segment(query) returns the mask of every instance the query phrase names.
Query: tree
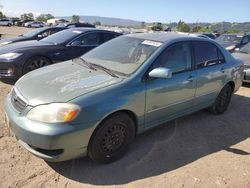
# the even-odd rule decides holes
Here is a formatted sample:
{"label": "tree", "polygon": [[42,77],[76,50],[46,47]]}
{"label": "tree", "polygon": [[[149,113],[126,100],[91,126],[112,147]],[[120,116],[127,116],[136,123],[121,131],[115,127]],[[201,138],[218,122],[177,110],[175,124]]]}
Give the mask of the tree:
{"label": "tree", "polygon": [[25,13],[21,15],[21,19],[23,20],[27,20],[34,19],[34,17],[33,13]]}
{"label": "tree", "polygon": [[190,28],[185,22],[180,20],[178,23],[178,24],[177,28],[179,32],[190,32],[191,29]]}
{"label": "tree", "polygon": [[145,21],[141,22],[141,28],[145,28],[146,27],[146,23],[144,22]]}
{"label": "tree", "polygon": [[192,28],[192,32],[195,33],[199,32],[199,30],[203,27],[199,26],[196,26]]}
{"label": "tree", "polygon": [[36,19],[39,21],[43,22],[47,22],[47,20],[55,18],[54,17],[54,16],[50,14],[43,14],[39,15]]}
{"label": "tree", "polygon": [[94,25],[99,26],[101,25],[101,22],[100,21],[96,21],[94,24]]}
{"label": "tree", "polygon": [[0,18],[6,18],[6,17],[0,10]]}
{"label": "tree", "polygon": [[71,21],[73,23],[78,23],[80,19],[79,15],[73,15]]}

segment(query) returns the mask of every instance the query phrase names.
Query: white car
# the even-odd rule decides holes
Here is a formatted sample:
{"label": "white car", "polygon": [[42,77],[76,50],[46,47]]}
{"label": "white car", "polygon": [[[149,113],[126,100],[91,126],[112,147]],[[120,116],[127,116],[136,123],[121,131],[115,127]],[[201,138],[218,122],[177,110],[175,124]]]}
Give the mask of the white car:
{"label": "white car", "polygon": [[26,27],[32,28],[31,27],[35,28],[44,27],[44,23],[43,22],[35,21],[30,21],[32,22],[28,22],[23,25]]}
{"label": "white car", "polygon": [[12,26],[13,24],[13,22],[9,19],[0,19],[0,26]]}

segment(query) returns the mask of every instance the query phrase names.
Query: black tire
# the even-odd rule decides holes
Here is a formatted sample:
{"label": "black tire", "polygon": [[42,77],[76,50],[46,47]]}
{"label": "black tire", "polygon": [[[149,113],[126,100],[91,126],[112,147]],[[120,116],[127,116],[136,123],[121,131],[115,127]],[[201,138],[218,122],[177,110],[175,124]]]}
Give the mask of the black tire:
{"label": "black tire", "polygon": [[7,26],[10,27],[11,25],[9,22]]}
{"label": "black tire", "polygon": [[228,84],[224,86],[217,97],[214,103],[209,109],[210,112],[216,115],[218,115],[224,113],[227,109],[230,103],[233,91],[232,87]]}
{"label": "black tire", "polygon": [[23,73],[25,74],[29,72],[45,66],[47,66],[51,64],[51,61],[48,59],[44,57],[38,56],[36,57],[31,58],[25,63],[24,68],[24,69]]}
{"label": "black tire", "polygon": [[95,131],[91,138],[90,142],[88,146],[88,156],[94,161],[100,163],[110,163],[115,161],[122,157],[127,151],[135,136],[135,126],[134,122],[131,117],[124,113],[117,113],[105,119]]}

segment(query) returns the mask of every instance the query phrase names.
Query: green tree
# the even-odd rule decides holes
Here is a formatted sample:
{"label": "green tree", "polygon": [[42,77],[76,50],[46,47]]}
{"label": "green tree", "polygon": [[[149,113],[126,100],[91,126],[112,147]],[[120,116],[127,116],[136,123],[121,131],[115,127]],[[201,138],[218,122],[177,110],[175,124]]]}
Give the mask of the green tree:
{"label": "green tree", "polygon": [[203,27],[199,26],[196,26],[192,28],[192,32],[196,33],[200,31],[199,30]]}
{"label": "green tree", "polygon": [[178,24],[177,28],[179,32],[190,32],[191,29],[190,28],[185,22],[180,20],[178,23]]}
{"label": "green tree", "polygon": [[72,17],[71,22],[74,23],[78,23],[80,19],[80,16],[78,15],[72,15]]}
{"label": "green tree", "polygon": [[201,27],[198,32],[203,33],[208,33],[212,32],[210,28],[208,27]]}
{"label": "green tree", "polygon": [[239,33],[242,31],[238,29],[231,29],[226,32],[232,34]]}
{"label": "green tree", "polygon": [[101,22],[100,21],[96,21],[94,24],[94,25],[99,26],[101,25]]}
{"label": "green tree", "polygon": [[39,15],[36,19],[39,21],[43,22],[47,22],[47,20],[55,18],[54,17],[54,16],[50,14],[43,14]]}
{"label": "green tree", "polygon": [[34,17],[33,13],[25,13],[21,15],[21,19],[24,20],[34,19]]}
{"label": "green tree", "polygon": [[0,10],[0,18],[6,18],[6,17]]}

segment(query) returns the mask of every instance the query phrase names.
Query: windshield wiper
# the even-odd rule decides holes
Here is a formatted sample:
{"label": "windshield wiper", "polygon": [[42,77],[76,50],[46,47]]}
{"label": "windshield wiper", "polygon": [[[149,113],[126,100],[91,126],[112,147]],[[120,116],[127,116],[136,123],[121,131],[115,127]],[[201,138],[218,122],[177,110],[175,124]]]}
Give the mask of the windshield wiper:
{"label": "windshield wiper", "polygon": [[80,59],[83,64],[84,62],[84,66],[85,64],[88,68],[96,71],[97,69],[92,66],[92,65],[82,58],[77,58]]}
{"label": "windshield wiper", "polygon": [[90,64],[95,67],[104,71],[113,77],[119,78],[113,71],[103,66],[97,64],[91,63]]}

